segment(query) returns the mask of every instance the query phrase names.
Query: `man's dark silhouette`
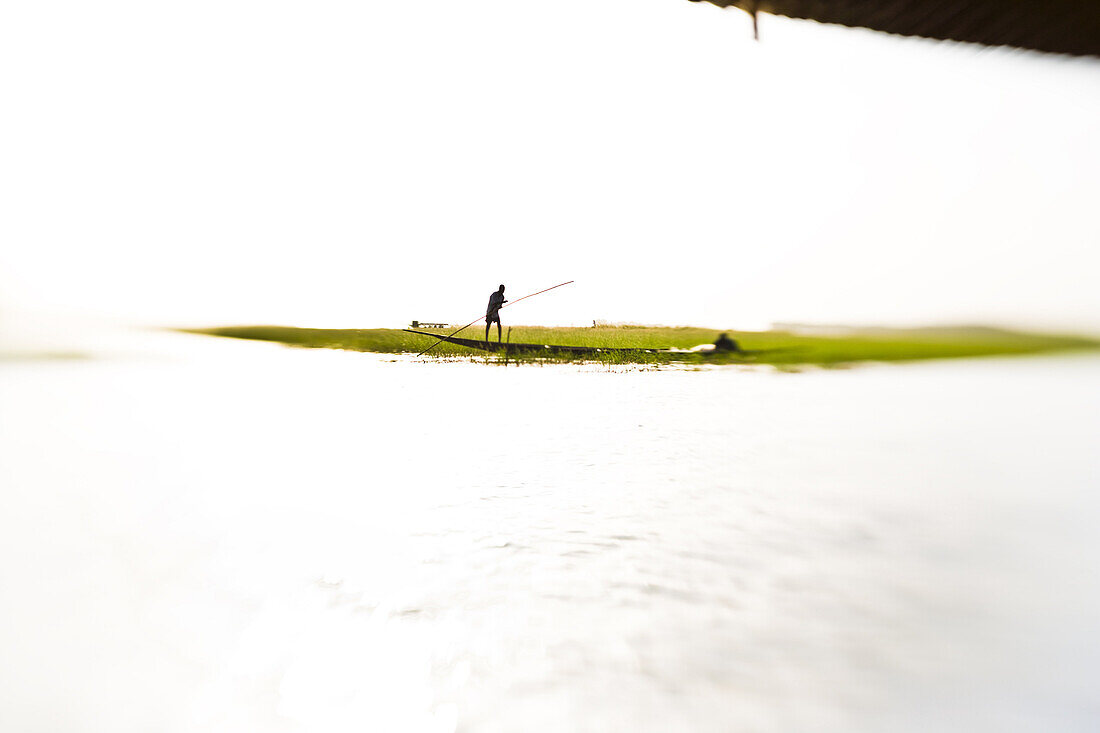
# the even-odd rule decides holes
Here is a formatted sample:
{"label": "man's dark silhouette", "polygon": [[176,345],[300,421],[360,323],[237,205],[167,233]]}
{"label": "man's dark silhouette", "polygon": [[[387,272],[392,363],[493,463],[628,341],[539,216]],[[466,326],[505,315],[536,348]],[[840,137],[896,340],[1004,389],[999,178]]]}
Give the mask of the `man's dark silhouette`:
{"label": "man's dark silhouette", "polygon": [[504,299],[505,286],[502,283],[497,291],[492,293],[489,300],[487,308],[486,318],[485,341],[488,342],[490,326],[494,321],[496,323],[498,332],[498,344],[501,340],[501,323],[498,310],[508,301]]}

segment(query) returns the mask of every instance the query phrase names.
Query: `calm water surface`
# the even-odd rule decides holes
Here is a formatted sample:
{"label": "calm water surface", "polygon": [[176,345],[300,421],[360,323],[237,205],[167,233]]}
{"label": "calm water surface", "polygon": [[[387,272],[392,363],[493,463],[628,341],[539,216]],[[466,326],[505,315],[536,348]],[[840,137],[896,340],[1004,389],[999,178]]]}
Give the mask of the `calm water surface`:
{"label": "calm water surface", "polygon": [[1100,585],[1098,579],[1100,360],[1092,357],[973,361],[793,374],[726,368],[707,371],[620,371],[574,366],[505,368],[476,363],[421,363],[389,357],[167,335],[131,335],[84,361],[10,360],[0,365],[0,588],[0,729],[28,731],[963,731],[1092,731],[1100,727]]}

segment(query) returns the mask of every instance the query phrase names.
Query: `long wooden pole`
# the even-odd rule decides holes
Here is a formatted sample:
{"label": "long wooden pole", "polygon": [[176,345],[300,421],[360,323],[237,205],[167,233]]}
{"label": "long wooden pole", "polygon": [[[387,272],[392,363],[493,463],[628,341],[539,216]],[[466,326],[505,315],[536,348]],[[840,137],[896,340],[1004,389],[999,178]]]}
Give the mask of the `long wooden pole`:
{"label": "long wooden pole", "polygon": [[[532,293],[510,302],[502,306],[498,310],[502,309],[526,299],[572,283],[575,281],[568,281],[563,283]],[[484,315],[479,317],[445,337],[441,338],[426,349],[418,354],[418,357],[430,350],[446,339],[454,336],[463,330],[486,317]]]}

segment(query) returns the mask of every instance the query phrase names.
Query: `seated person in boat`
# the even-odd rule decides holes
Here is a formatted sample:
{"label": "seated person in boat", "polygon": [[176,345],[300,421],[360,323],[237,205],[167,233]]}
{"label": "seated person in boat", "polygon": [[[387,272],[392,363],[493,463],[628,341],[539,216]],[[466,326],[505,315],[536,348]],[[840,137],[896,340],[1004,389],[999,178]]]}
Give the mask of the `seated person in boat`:
{"label": "seated person in boat", "polygon": [[718,352],[727,352],[736,353],[741,351],[739,344],[726,333],[722,333],[714,343],[714,350]]}

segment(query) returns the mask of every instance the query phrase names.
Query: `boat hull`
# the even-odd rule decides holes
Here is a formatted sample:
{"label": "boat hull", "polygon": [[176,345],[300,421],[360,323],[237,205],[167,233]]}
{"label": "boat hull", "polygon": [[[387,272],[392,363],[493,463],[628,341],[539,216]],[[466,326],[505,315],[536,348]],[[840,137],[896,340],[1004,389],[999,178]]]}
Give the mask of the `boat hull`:
{"label": "boat hull", "polygon": [[593,347],[539,344],[513,343],[468,339],[425,332],[409,329],[402,329],[407,332],[426,336],[453,344],[473,349],[490,352],[498,352],[508,354],[521,354],[530,356],[563,354],[578,355],[596,355],[606,353],[656,353],[656,349]]}

